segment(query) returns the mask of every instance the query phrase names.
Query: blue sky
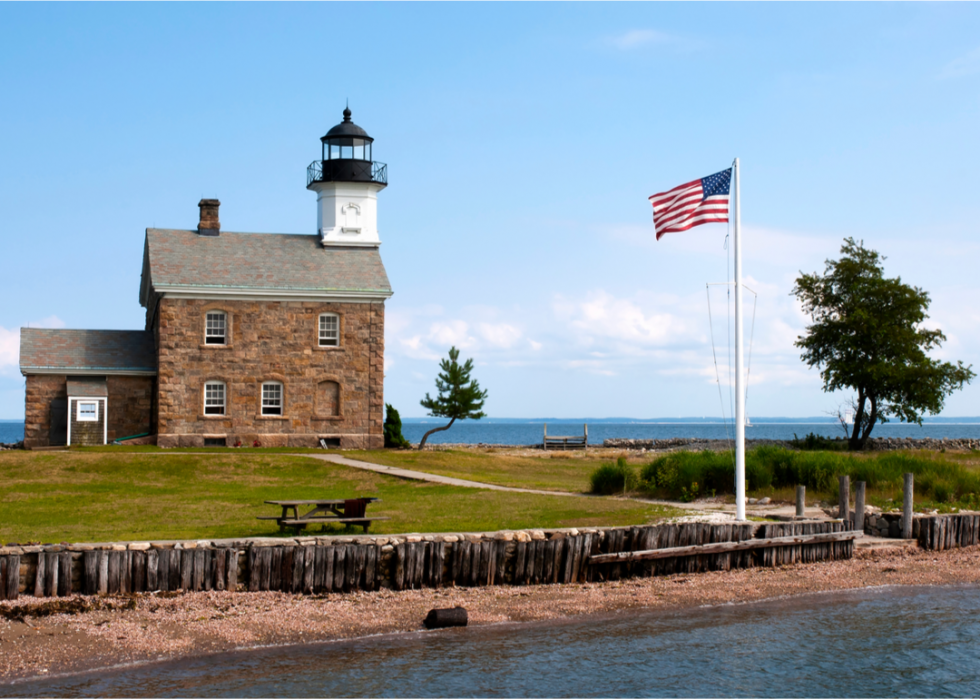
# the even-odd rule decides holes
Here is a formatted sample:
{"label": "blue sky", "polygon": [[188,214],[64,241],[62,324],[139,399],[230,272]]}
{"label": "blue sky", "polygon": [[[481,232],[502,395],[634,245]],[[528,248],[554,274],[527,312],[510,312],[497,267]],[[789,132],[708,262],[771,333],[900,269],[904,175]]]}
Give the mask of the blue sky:
{"label": "blue sky", "polygon": [[[819,416],[843,398],[822,394],[818,374],[801,363],[793,342],[807,323],[789,292],[799,271],[816,271],[853,235],[887,256],[886,272],[931,291],[931,321],[950,338],[938,356],[980,365],[980,284],[975,273],[980,215],[975,172],[980,148],[980,10],[977,4],[403,4],[112,4],[0,4],[0,245],[0,418],[22,418],[24,381],[16,367],[20,326],[79,328],[142,328],[138,289],[145,227],[194,228],[200,197],[219,197],[224,231],[316,233],[315,195],[305,190],[305,169],[349,98],[355,121],[376,138],[374,157],[389,164],[389,187],[379,195],[382,253],[396,294],[387,305],[385,395],[406,417],[424,414],[417,401],[432,388],[438,360],[453,343],[475,361],[490,415],[566,417],[720,415],[704,283],[726,281],[725,225],[705,226],[655,242],[647,196],[742,161],[745,282],[758,293],[748,405],[750,416]],[[980,382],[949,398],[944,415],[980,415]],[[728,362],[725,293],[715,286],[712,301],[719,361]]]}

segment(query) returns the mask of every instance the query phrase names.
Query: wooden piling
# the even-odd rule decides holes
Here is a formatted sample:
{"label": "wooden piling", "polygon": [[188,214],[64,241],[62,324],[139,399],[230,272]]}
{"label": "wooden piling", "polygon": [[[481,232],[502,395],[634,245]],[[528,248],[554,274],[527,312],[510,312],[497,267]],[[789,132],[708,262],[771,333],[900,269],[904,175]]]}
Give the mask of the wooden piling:
{"label": "wooden piling", "polygon": [[169,572],[170,590],[175,591],[181,588],[182,551],[175,548],[170,550],[170,555],[169,564],[170,568]]}
{"label": "wooden piling", "polygon": [[146,554],[142,551],[132,551],[132,584],[131,588],[133,592],[146,592]]}
{"label": "wooden piling", "polygon": [[913,501],[914,477],[914,473],[905,473],[903,479],[903,507],[901,523],[901,536],[904,540],[912,538]]}
{"label": "wooden piling", "polygon": [[310,594],[313,592],[314,580],[314,568],[315,546],[303,546],[304,554],[302,588],[303,594]]}
{"label": "wooden piling", "polygon": [[849,476],[843,475],[839,477],[839,518],[846,522],[850,520],[849,511],[850,513],[849,496]]}
{"label": "wooden piling", "polygon": [[0,599],[12,600],[16,600],[19,595],[20,565],[20,555],[10,555],[8,556],[0,557],[0,566],[2,566],[2,574],[0,578],[2,585],[0,585]]}
{"label": "wooden piling", "polygon": [[157,561],[156,590],[165,591],[169,590],[170,549],[161,549],[156,552],[157,556]]}
{"label": "wooden piling", "polygon": [[403,565],[404,573],[403,581],[404,589],[414,589],[415,583],[416,560],[418,554],[416,542],[407,542],[403,545],[404,559]]}
{"label": "wooden piling", "polygon": [[[205,550],[201,548],[194,549],[191,588],[194,592],[203,590],[206,564],[205,557]],[[270,549],[270,555],[272,553]]]}
{"label": "wooden piling", "polygon": [[806,487],[802,485],[798,485],[796,488],[796,502],[795,517],[805,517],[805,495]]}
{"label": "wooden piling", "polygon": [[215,550],[214,580],[213,586],[216,591],[226,591],[227,548],[219,548]]}
{"label": "wooden piling", "polygon": [[37,555],[37,562],[35,572],[35,579],[33,589],[33,595],[36,597],[40,597],[44,596],[45,589],[46,569],[46,556],[44,552],[39,552]]}
{"label": "wooden piling", "polygon": [[854,513],[853,528],[858,531],[864,531],[865,513],[866,481],[859,481],[855,483],[855,508]]}
{"label": "wooden piling", "polygon": [[226,590],[233,592],[237,591],[238,579],[239,555],[239,551],[235,548],[230,548],[227,553],[226,577]]}
{"label": "wooden piling", "polygon": [[93,595],[98,593],[98,551],[84,551],[82,558],[82,592],[87,595]]}
{"label": "wooden piling", "polygon": [[[283,558],[285,551],[285,547],[271,547],[269,586],[271,590],[283,590]],[[291,564],[288,569],[291,571]],[[286,579],[291,581],[291,578]]]}
{"label": "wooden piling", "polygon": [[56,597],[58,594],[60,559],[58,553],[51,552],[43,554],[47,560],[47,573],[45,579],[45,596]]}
{"label": "wooden piling", "polygon": [[433,572],[432,583],[434,587],[441,588],[444,580],[445,558],[445,543],[441,542],[436,542],[434,551],[433,562]]}
{"label": "wooden piling", "polygon": [[527,547],[527,543],[519,540],[516,544],[514,571],[512,579],[512,583],[516,585],[524,583],[524,575],[526,563]]}
{"label": "wooden piling", "polygon": [[351,588],[357,590],[362,589],[362,581],[365,575],[367,548],[366,546],[357,546],[355,554],[353,570],[353,578],[351,582]]}
{"label": "wooden piling", "polygon": [[108,558],[107,587],[107,594],[119,594],[120,590],[120,579],[121,559],[123,552],[117,551],[108,551]]}
{"label": "wooden piling", "polygon": [[132,586],[133,562],[133,556],[134,552],[130,550],[121,552],[120,561],[120,592],[123,594],[129,594],[133,591]]}
{"label": "wooden piling", "polygon": [[289,581],[286,591],[296,593],[301,592],[303,588],[303,584],[305,567],[305,551],[304,547],[297,546],[292,548],[293,558]]}
{"label": "wooden piling", "polygon": [[401,543],[394,548],[395,560],[393,583],[394,590],[404,590],[405,560],[407,553],[405,543]]}
{"label": "wooden piling", "polygon": [[371,591],[377,589],[377,565],[379,546],[371,545],[367,547],[365,559],[364,590]]}
{"label": "wooden piling", "polygon": [[[193,590],[193,581],[194,561],[196,549],[184,549],[180,551],[180,588],[185,592]],[[260,578],[260,590],[268,590],[268,562],[271,552],[269,549],[260,549],[260,570],[262,573],[262,578]],[[265,587],[261,587],[264,583]]]}
{"label": "wooden piling", "polygon": [[334,563],[337,547],[333,546],[325,547],[324,573],[323,576],[323,592],[330,592],[334,590]]}

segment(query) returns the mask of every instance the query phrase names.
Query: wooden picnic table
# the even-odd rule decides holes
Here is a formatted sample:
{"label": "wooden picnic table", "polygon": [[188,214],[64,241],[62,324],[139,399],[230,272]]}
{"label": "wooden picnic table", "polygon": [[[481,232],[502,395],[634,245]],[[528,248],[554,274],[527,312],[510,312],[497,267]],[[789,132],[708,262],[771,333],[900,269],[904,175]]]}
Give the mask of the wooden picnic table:
{"label": "wooden picnic table", "polygon": [[[363,527],[366,534],[372,521],[388,520],[390,517],[366,517],[366,506],[381,499],[372,497],[360,497],[362,498],[307,500],[281,500],[265,501],[265,503],[281,507],[281,516],[257,517],[262,520],[276,520],[280,527],[280,531],[284,531],[286,527],[294,528],[298,531],[305,529],[309,524],[345,523]],[[298,507],[313,506],[310,510],[301,516]]]}

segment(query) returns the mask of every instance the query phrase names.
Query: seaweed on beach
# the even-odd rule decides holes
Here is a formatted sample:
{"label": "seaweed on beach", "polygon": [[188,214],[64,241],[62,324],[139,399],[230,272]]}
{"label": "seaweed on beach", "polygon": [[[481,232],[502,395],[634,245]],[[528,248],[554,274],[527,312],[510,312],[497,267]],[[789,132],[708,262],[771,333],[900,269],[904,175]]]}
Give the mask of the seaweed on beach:
{"label": "seaweed on beach", "polygon": [[61,614],[76,615],[96,611],[108,611],[131,610],[136,608],[136,598],[132,597],[127,600],[113,601],[96,598],[72,597],[16,605],[12,606],[0,605],[0,617],[13,621],[23,621],[28,618],[38,618]]}

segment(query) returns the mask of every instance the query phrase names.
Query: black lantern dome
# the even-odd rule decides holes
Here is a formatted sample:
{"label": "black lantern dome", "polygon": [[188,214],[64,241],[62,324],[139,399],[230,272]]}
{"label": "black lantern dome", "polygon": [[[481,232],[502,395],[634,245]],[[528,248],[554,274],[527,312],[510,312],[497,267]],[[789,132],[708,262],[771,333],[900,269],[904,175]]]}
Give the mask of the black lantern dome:
{"label": "black lantern dome", "polygon": [[321,139],[322,145],[322,159],[312,163],[308,169],[308,187],[315,182],[373,182],[383,185],[387,184],[386,164],[372,161],[373,139],[365,130],[351,121],[351,111],[347,107],[343,112],[343,121],[330,129]]}

